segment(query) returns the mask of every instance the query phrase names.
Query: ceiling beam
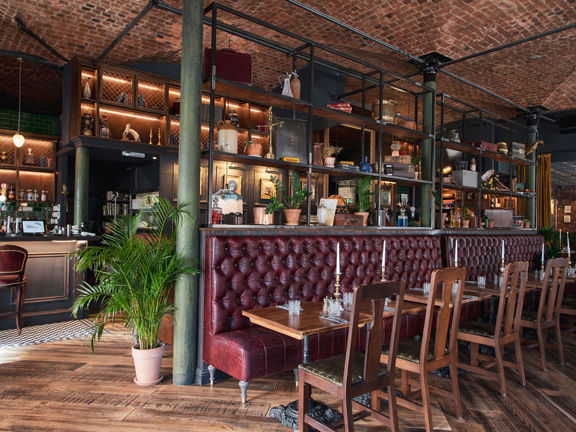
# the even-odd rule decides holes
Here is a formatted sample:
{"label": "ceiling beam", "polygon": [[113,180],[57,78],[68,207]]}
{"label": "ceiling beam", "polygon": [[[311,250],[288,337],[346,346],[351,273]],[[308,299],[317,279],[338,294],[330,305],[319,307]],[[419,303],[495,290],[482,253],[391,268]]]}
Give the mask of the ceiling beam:
{"label": "ceiling beam", "polygon": [[69,60],[49,44],[45,41],[28,27],[25,24],[17,15],[13,18],[17,25],[19,30],[25,33],[41,44],[45,48],[52,54],[67,63]]}

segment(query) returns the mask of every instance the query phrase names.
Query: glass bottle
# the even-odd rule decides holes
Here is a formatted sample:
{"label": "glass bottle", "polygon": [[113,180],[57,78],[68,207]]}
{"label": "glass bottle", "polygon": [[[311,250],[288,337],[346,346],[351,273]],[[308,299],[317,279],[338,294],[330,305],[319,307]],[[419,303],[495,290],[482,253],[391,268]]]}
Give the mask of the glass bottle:
{"label": "glass bottle", "polygon": [[8,189],[8,197],[7,197],[9,201],[14,201],[15,199],[15,188],[13,184],[11,184]]}
{"label": "glass bottle", "polygon": [[32,152],[32,148],[30,147],[28,148],[27,149],[27,153],[24,157],[24,163],[28,165],[33,165],[34,163],[34,156]]}
{"label": "glass bottle", "polygon": [[25,201],[26,199],[26,195],[23,189],[21,188],[20,187],[19,194],[19,201]]}

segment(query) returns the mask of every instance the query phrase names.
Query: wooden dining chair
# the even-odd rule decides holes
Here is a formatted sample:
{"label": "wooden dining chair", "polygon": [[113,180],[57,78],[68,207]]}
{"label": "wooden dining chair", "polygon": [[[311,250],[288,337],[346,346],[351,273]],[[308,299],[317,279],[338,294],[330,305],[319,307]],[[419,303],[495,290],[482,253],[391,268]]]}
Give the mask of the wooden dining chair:
{"label": "wooden dining chair", "polygon": [[[420,340],[404,339],[399,341],[396,359],[396,367],[401,370],[402,379],[401,384],[402,398],[397,397],[397,404],[423,414],[425,418],[426,431],[433,431],[431,404],[431,389],[445,397],[453,399],[458,417],[462,419],[462,408],[458,380],[457,366],[458,356],[457,336],[466,271],[465,267],[456,267],[436,270],[432,271],[423,332]],[[430,372],[442,367],[449,367],[451,382],[451,393],[439,388],[433,388],[429,385],[428,376]],[[412,393],[410,385],[410,374],[419,374],[420,389]],[[389,348],[385,347],[381,355],[381,362],[386,363],[390,361],[390,353]],[[382,392],[375,392],[378,398],[387,399],[389,395]],[[422,398],[422,404],[416,403],[411,399]],[[457,287],[453,296],[453,285]],[[435,332],[431,333],[434,326]]]}
{"label": "wooden dining chair", "polygon": [[[405,281],[396,281],[361,285],[355,288],[351,310],[346,349],[344,354],[305,364],[299,365],[299,408],[298,431],[303,432],[309,431],[309,425],[320,431],[333,431],[343,423],[345,432],[353,431],[353,422],[367,416],[371,416],[390,427],[392,431],[398,431],[398,422],[396,410],[394,380],[389,378],[394,375],[394,362],[399,336],[405,286]],[[330,394],[342,400],[343,420],[329,425],[324,424],[310,416],[308,412],[312,386]],[[383,336],[383,314],[386,298],[394,298],[396,303],[393,319],[391,339],[391,353],[389,362],[385,365],[380,365],[380,355]],[[389,418],[378,410],[363,405],[351,399],[357,396],[372,392],[387,386],[390,397]],[[371,314],[371,321],[367,326],[365,347],[359,347],[359,317],[361,312]],[[355,415],[352,407],[359,410]]]}
{"label": "wooden dining chair", "polygon": [[26,292],[25,291],[27,280],[24,274],[28,257],[28,253],[26,249],[13,245],[0,246],[0,289],[13,290],[15,309],[6,311],[0,313],[0,318],[11,317],[15,317],[18,334],[21,334],[22,319],[21,318],[24,300]]}
{"label": "wooden dining chair", "polygon": [[530,348],[539,346],[541,366],[544,371],[547,371],[546,362],[546,344],[547,334],[549,329],[554,329],[555,333],[559,360],[562,365],[564,362],[564,358],[562,340],[560,328],[560,317],[562,306],[569,262],[566,258],[557,258],[548,260],[545,270],[544,280],[542,284],[537,311],[524,311],[520,323],[521,328],[528,328],[535,329],[537,334],[538,343],[533,345],[529,345]]}
{"label": "wooden dining chair", "polygon": [[[504,365],[519,370],[522,386],[526,383],[521,347],[520,330],[520,324],[528,274],[528,261],[507,263],[503,275],[503,282],[500,288],[498,309],[495,323],[485,322],[468,322],[460,325],[460,329],[458,333],[458,341],[470,342],[470,364],[458,363],[460,368],[484,374],[493,375],[488,369],[496,366],[498,371],[497,375],[500,385],[500,392],[502,396],[506,396],[506,383]],[[509,362],[504,360],[504,346],[514,344],[516,359],[516,363]],[[478,345],[493,347],[495,351],[495,358],[478,353]],[[481,366],[480,360],[488,362]]]}

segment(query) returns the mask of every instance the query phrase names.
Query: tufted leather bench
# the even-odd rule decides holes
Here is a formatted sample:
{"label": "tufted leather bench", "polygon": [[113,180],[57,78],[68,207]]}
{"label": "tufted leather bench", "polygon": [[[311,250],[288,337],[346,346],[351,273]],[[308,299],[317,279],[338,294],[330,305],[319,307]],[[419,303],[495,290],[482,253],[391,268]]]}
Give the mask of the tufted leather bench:
{"label": "tufted leather bench", "polygon": [[[368,234],[364,235],[334,236],[330,235],[237,236],[215,235],[205,239],[203,360],[208,364],[211,376],[216,368],[238,379],[245,398],[248,380],[296,368],[302,359],[302,342],[253,324],[241,314],[243,310],[285,304],[289,298],[299,298],[303,301],[321,301],[325,296],[333,294],[336,253],[336,244],[340,242],[341,276],[341,290],[348,291],[360,284],[381,280],[381,258],[383,239],[387,240],[387,279],[392,280],[405,279],[409,287],[420,286],[430,279],[431,270],[442,267],[440,237],[431,235],[409,235],[389,236]],[[344,352],[346,332],[343,330],[310,337],[310,359],[315,360]],[[403,319],[401,336],[408,336],[418,333],[422,326],[422,316],[410,315]]]}
{"label": "tufted leather bench", "polygon": [[544,240],[543,236],[535,234],[476,235],[467,235],[455,234],[443,236],[444,264],[448,266],[454,266],[454,257],[455,241],[458,240],[458,255],[459,265],[467,267],[467,279],[475,281],[479,275],[492,275],[498,273],[501,265],[501,241],[505,241],[505,262],[528,261],[532,271],[540,257],[542,244]]}

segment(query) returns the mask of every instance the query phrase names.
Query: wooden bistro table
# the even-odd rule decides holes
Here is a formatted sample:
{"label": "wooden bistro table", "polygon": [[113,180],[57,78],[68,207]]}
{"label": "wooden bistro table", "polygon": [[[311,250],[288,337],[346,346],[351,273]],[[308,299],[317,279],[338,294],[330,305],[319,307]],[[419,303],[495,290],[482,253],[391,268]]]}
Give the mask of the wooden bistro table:
{"label": "wooden bistro table", "polygon": [[[280,333],[303,341],[303,363],[309,363],[309,339],[310,335],[327,332],[348,327],[350,316],[350,311],[344,310],[338,318],[339,323],[322,316],[323,304],[314,302],[302,302],[300,315],[290,315],[284,305],[242,311],[243,315],[249,318],[253,323]],[[419,304],[404,302],[402,314],[414,313],[426,308]],[[359,324],[362,326],[371,321],[371,315],[368,313],[360,313]],[[394,300],[384,312],[382,317],[388,317],[394,315]]]}

